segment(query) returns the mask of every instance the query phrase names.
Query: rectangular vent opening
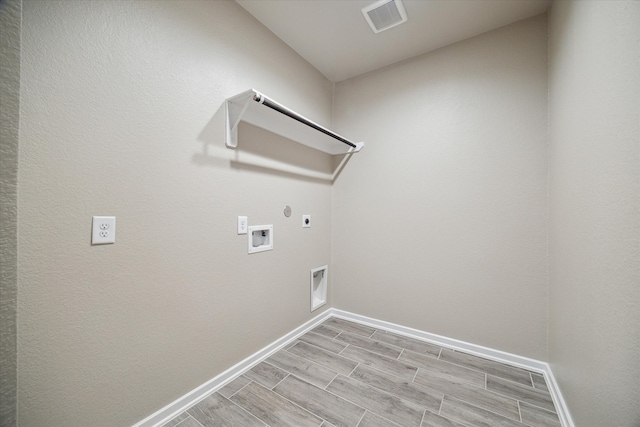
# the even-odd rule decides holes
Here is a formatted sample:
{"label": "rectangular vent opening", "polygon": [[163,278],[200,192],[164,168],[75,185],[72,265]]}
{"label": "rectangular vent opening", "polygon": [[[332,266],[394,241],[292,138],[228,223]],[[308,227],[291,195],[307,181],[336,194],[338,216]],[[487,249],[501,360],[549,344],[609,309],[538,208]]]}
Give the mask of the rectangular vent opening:
{"label": "rectangular vent opening", "polygon": [[388,29],[407,21],[407,15],[401,0],[381,0],[362,9],[363,14],[374,32],[377,33]]}

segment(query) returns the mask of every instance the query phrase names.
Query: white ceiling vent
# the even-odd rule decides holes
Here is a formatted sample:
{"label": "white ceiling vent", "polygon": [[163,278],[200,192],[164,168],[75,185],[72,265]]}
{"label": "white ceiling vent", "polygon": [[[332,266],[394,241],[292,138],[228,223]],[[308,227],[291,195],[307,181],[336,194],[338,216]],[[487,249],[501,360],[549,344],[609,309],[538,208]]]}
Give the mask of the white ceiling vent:
{"label": "white ceiling vent", "polygon": [[401,0],[380,0],[362,9],[362,12],[375,34],[391,28],[407,21],[407,15]]}

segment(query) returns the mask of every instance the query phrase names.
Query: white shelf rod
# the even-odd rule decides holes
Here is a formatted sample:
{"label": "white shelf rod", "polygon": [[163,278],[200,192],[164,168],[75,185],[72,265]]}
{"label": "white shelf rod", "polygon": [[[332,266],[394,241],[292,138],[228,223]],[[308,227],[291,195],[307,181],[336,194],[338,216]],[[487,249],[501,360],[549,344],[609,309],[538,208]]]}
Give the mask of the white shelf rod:
{"label": "white shelf rod", "polygon": [[[237,148],[238,140],[237,134],[239,122],[245,119],[252,121],[244,116],[254,103],[265,106],[313,129],[329,137],[339,141],[350,147],[344,152],[349,153],[359,152],[364,146],[364,142],[353,142],[299,114],[259,92],[254,89],[252,89],[226,100],[226,125],[227,129],[226,144],[227,148]],[[299,140],[298,142],[307,145],[314,146],[308,142]],[[268,129],[269,131],[269,126],[260,126]],[[329,151],[319,148],[322,151]]]}

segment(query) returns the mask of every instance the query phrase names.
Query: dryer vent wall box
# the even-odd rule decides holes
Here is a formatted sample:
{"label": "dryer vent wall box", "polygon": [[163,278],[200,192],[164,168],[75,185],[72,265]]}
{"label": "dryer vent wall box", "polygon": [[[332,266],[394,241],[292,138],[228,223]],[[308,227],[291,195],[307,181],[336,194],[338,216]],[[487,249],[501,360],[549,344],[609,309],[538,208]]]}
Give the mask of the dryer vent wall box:
{"label": "dryer vent wall box", "polygon": [[327,290],[328,270],[328,266],[326,265],[311,270],[311,290],[311,310],[312,312],[317,309],[326,304],[327,300]]}
{"label": "dryer vent wall box", "polygon": [[274,249],[273,248],[273,225],[262,225],[258,226],[248,226],[248,253],[250,254]]}

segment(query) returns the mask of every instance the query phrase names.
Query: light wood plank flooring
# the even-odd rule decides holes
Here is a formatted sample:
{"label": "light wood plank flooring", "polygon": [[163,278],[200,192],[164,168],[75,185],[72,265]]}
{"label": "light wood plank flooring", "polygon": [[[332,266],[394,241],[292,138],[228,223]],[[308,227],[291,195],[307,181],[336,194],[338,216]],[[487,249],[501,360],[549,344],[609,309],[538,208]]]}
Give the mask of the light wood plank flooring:
{"label": "light wood plank flooring", "polygon": [[539,374],[341,319],[331,318],[315,328],[284,349],[276,353],[167,423],[163,427],[263,426],[321,427],[435,426],[538,427],[561,427],[560,422],[543,376]]}

